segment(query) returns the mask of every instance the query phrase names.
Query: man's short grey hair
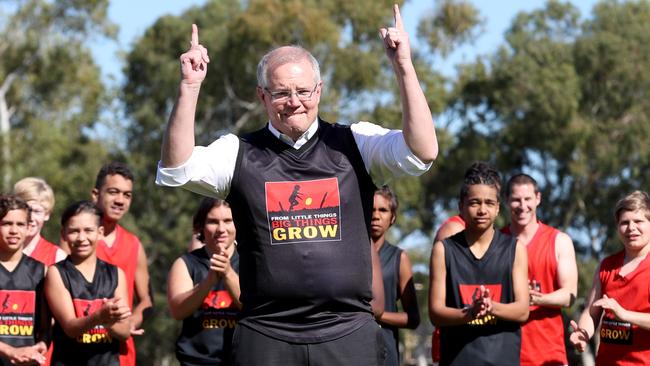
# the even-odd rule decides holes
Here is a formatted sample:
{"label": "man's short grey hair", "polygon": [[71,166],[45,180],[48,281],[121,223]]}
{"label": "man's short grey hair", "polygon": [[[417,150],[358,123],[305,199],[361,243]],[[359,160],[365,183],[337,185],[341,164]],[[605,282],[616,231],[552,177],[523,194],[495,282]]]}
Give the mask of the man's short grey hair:
{"label": "man's short grey hair", "polygon": [[312,54],[300,46],[294,45],[289,46],[285,46],[273,49],[262,57],[257,67],[257,78],[258,86],[264,88],[268,87],[268,72],[269,68],[274,68],[289,63],[296,63],[307,59],[311,64],[314,75],[314,82],[319,83],[321,79],[320,74],[320,69],[318,61],[314,58]]}

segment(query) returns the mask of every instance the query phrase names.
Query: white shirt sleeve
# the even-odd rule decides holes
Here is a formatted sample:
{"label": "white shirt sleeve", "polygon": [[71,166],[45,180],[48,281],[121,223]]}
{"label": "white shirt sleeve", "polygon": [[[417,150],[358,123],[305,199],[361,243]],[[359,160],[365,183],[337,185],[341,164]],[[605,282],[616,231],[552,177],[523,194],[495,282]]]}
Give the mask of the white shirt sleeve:
{"label": "white shirt sleeve", "polygon": [[208,146],[195,146],[191,156],[187,161],[178,167],[170,168],[162,167],[159,161],[156,178],[156,184],[171,187],[181,187],[202,195],[223,199],[228,195],[235,168],[239,145],[239,138],[233,134],[227,134],[216,140]]}
{"label": "white shirt sleeve", "polygon": [[428,171],[432,163],[425,164],[416,156],[412,153],[406,144],[401,130],[391,130],[372,123],[362,121],[351,125],[351,129],[358,148],[361,154],[366,169],[377,184],[383,184],[395,177],[406,175],[418,176]]}

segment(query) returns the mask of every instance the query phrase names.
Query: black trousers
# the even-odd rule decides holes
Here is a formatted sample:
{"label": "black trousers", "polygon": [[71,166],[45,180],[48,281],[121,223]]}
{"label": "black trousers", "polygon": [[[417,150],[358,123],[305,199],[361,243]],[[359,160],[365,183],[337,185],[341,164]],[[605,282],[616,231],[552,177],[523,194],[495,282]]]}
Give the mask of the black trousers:
{"label": "black trousers", "polygon": [[338,339],[321,343],[301,344],[282,341],[265,335],[244,326],[238,326],[235,331],[232,343],[233,349],[233,366],[330,366],[334,365],[343,366],[384,366],[386,350],[380,327],[372,321],[352,333]]}

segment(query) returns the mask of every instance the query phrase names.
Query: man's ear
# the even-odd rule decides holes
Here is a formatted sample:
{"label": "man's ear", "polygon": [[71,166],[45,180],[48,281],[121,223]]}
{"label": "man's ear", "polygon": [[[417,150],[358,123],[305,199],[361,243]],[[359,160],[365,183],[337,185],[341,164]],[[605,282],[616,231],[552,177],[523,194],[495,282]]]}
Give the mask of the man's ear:
{"label": "man's ear", "polygon": [[92,202],[96,204],[98,202],[99,190],[97,188],[93,188],[91,192],[91,196]]}
{"label": "man's ear", "polygon": [[265,101],[265,98],[268,96],[264,93],[264,89],[262,87],[258,86],[257,86],[256,90],[257,96],[259,100],[263,105]]}

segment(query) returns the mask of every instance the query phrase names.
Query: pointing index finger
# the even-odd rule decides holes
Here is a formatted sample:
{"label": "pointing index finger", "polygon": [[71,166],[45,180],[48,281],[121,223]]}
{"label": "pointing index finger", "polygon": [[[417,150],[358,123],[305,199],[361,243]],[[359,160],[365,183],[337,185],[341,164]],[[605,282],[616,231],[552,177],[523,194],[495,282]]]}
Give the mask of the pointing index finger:
{"label": "pointing index finger", "polygon": [[196,24],[192,24],[192,31],[191,42],[191,46],[194,47],[198,46],[199,44],[198,28]]}
{"label": "pointing index finger", "polygon": [[395,28],[397,28],[399,30],[404,30],[404,28],[400,12],[399,7],[397,4],[394,4],[393,11],[394,9],[394,18]]}

